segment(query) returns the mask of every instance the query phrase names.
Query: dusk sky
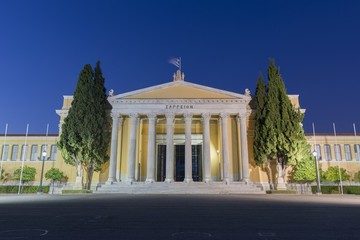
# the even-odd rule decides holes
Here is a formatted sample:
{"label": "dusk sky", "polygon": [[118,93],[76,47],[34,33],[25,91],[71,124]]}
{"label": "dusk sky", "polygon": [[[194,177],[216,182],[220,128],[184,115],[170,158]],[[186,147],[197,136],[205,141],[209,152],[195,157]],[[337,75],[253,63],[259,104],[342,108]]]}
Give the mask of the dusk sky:
{"label": "dusk sky", "polygon": [[50,133],[58,133],[59,116],[54,111],[61,108],[64,95],[73,95],[79,74],[85,64],[89,63],[93,65],[100,59],[107,90],[112,89],[118,94],[171,81],[176,68],[167,62],[172,57],[181,57],[186,81],[243,94],[248,87],[254,95],[257,78],[261,71],[265,77],[269,59],[274,58],[281,71],[288,94],[299,94],[301,107],[306,109],[304,128],[306,133],[311,133],[313,121],[318,133],[333,133],[332,123],[336,123],[337,133],[353,133],[353,122],[360,129],[360,1],[221,1],[167,0],[147,1],[74,1],[34,1],[3,0],[0,9],[0,68],[1,72],[0,117],[0,134],[5,132],[5,123],[9,124],[8,133],[25,133],[26,123],[30,124],[29,133],[46,133],[46,123],[50,123]]}

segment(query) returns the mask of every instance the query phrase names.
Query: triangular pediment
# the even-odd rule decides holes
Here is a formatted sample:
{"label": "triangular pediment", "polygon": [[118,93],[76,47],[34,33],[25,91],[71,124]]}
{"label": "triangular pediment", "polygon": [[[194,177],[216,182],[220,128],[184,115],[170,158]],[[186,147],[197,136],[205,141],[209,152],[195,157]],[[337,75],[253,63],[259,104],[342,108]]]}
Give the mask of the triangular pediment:
{"label": "triangular pediment", "polygon": [[247,99],[248,97],[244,95],[209,87],[188,82],[182,81],[175,81],[169,83],[158,85],[151,87],[138,90],[114,96],[114,98],[119,99],[240,99]]}

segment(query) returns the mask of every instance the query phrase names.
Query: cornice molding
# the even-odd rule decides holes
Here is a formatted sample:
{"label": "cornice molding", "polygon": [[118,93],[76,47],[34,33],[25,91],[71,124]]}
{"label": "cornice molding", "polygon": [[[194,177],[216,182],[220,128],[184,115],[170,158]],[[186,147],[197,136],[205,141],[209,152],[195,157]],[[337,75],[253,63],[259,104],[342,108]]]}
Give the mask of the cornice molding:
{"label": "cornice molding", "polygon": [[222,103],[247,104],[248,102],[247,100],[243,99],[116,99],[111,101],[111,103],[124,104],[176,104],[206,104],[210,103],[211,104]]}

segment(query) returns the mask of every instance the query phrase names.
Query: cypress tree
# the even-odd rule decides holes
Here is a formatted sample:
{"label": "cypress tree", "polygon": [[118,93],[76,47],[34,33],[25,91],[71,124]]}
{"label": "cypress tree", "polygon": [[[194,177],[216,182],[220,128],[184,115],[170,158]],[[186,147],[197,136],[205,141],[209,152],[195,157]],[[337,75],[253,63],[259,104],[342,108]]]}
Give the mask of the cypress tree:
{"label": "cypress tree", "polygon": [[277,178],[278,186],[285,187],[284,182],[286,171],[288,165],[294,165],[301,160],[308,159],[309,155],[309,146],[306,141],[304,133],[301,124],[303,116],[299,109],[295,109],[286,93],[285,85],[280,74],[280,69],[275,66],[275,62],[272,58],[270,61],[267,73],[268,77],[268,85],[265,104],[263,106],[263,110],[261,110],[262,106],[258,99],[263,99],[259,90],[259,96],[255,96],[255,102],[257,114],[255,120],[254,153],[256,163],[260,165],[266,162],[266,167],[269,179],[271,182],[270,173],[270,161],[273,160],[276,162],[277,170]]}
{"label": "cypress tree", "polygon": [[85,65],[80,74],[73,98],[72,104],[62,126],[62,131],[58,144],[65,162],[77,167],[77,175],[82,181],[83,175],[82,170],[86,169],[86,188],[90,189],[93,172],[100,170],[101,165],[108,160],[107,151],[109,141],[108,122],[106,112],[107,101],[106,98],[106,90],[104,86],[104,79],[100,67],[100,63],[98,62],[95,69],[95,73],[89,64]]}
{"label": "cypress tree", "polygon": [[100,171],[102,164],[106,162],[108,158],[107,152],[110,139],[109,128],[109,123],[106,110],[107,105],[107,101],[106,90],[104,84],[105,80],[102,74],[100,66],[100,62],[98,61],[95,68],[94,72],[93,95],[93,102],[91,120],[90,124],[91,126],[91,138],[93,141],[91,142],[92,154],[85,166],[87,173],[86,189],[90,189],[93,173],[95,171]]}
{"label": "cypress tree", "polygon": [[267,158],[265,148],[264,150],[265,145],[265,141],[264,137],[263,128],[265,120],[265,114],[266,92],[266,88],[265,83],[261,74],[260,73],[257,83],[255,93],[254,100],[256,111],[255,118],[254,141],[253,145],[254,155],[254,159],[257,165],[261,165],[265,162]]}
{"label": "cypress tree", "polygon": [[62,126],[62,130],[58,144],[60,150],[65,162],[76,167],[77,168],[76,175],[82,184],[83,173],[82,168],[83,163],[89,158],[90,152],[86,143],[86,136],[90,136],[88,128],[89,116],[91,116],[92,97],[93,73],[92,67],[88,64],[86,64],[80,74],[76,88],[73,96],[73,100],[70,108]]}

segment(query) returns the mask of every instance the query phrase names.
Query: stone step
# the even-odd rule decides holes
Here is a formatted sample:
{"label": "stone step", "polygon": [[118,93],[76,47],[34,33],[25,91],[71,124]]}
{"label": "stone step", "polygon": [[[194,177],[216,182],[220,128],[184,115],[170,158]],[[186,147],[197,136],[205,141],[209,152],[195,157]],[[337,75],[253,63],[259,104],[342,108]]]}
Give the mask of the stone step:
{"label": "stone step", "polygon": [[96,189],[96,193],[131,193],[154,194],[160,193],[167,194],[263,194],[266,192],[259,187],[253,184],[248,184],[240,182],[234,182],[229,184],[225,184],[222,182],[213,182],[209,183],[197,182],[189,183],[177,182],[171,183],[157,182],[149,184],[142,182],[134,182],[130,184],[122,182],[110,184],[102,184]]}

